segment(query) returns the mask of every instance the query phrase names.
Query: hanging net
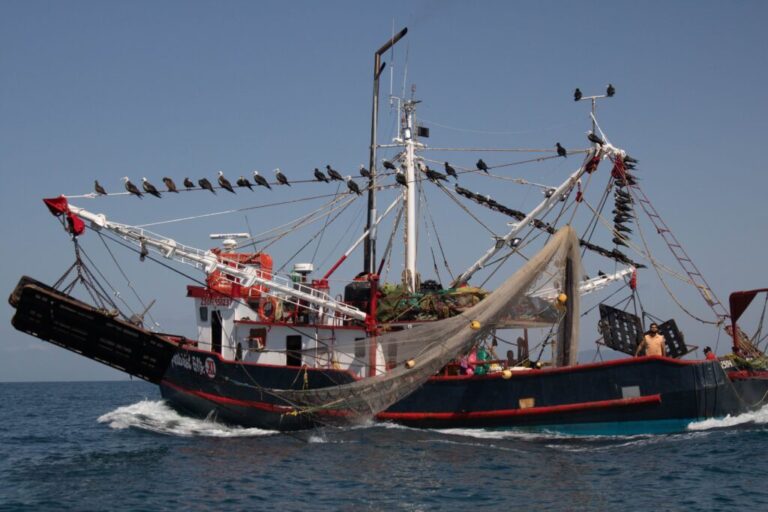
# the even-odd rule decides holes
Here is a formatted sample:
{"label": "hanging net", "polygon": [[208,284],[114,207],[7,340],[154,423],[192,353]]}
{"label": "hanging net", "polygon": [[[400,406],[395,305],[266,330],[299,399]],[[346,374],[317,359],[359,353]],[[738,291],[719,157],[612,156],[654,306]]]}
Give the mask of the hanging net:
{"label": "hanging net", "polygon": [[578,240],[573,229],[567,226],[560,229],[541,250],[494,292],[480,302],[457,316],[414,326],[410,328],[377,336],[375,340],[385,354],[396,351],[398,364],[385,373],[346,384],[316,389],[300,390],[271,389],[265,390],[293,406],[293,415],[308,415],[308,420],[323,424],[343,424],[356,423],[370,418],[416,390],[448,363],[499,328],[559,325],[553,364],[560,366],[575,363],[578,345],[578,285],[582,275]]}

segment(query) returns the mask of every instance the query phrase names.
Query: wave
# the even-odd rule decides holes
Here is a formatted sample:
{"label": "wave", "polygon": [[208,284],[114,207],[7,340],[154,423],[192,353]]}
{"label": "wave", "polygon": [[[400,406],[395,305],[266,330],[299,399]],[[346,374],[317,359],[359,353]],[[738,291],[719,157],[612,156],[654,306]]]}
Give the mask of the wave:
{"label": "wave", "polygon": [[714,429],[729,428],[745,425],[763,425],[768,424],[768,405],[767,405],[758,410],[745,413],[734,416],[729,415],[723,418],[709,419],[693,422],[688,425],[687,429],[691,431],[701,431]]}
{"label": "wave", "polygon": [[188,437],[194,436],[209,437],[253,437],[274,435],[278,432],[269,430],[231,426],[219,423],[211,419],[200,419],[181,415],[161,400],[143,400],[137,403],[120,407],[99,417],[97,422],[108,424],[111,428],[119,430],[133,428],[166,435]]}

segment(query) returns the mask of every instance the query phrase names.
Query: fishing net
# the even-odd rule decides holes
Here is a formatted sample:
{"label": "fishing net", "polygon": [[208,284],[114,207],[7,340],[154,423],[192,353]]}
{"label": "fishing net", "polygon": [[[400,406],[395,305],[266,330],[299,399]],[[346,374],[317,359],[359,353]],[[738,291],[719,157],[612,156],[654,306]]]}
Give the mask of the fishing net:
{"label": "fishing net", "polygon": [[542,249],[495,291],[482,301],[454,317],[415,325],[411,328],[379,335],[375,340],[385,354],[396,352],[398,364],[385,373],[346,384],[306,390],[272,389],[268,391],[295,407],[293,414],[308,415],[319,422],[341,424],[355,423],[369,418],[400,400],[421,386],[449,362],[497,329],[512,326],[547,325],[560,324],[555,354],[555,365],[574,364],[578,343],[578,282],[582,276],[578,240],[572,228],[564,227],[559,230]]}

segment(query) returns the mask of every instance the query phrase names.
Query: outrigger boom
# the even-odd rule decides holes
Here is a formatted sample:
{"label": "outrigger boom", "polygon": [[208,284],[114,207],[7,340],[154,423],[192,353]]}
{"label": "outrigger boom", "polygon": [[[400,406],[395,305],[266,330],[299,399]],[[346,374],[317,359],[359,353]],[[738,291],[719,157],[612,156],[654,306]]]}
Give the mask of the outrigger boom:
{"label": "outrigger boom", "polygon": [[279,293],[310,304],[318,309],[328,309],[348,318],[365,322],[367,317],[366,313],[355,307],[336,301],[325,292],[276,276],[267,277],[258,269],[235,261],[220,257],[210,251],[206,251],[181,244],[172,239],[162,237],[143,229],[110,221],[102,214],[96,214],[70,204],[69,209],[72,213],[90,222],[96,230],[105,229],[142,248],[142,251],[151,249],[169,259],[193,266],[209,275],[215,271],[219,271],[233,277],[235,283],[245,287],[260,285],[268,288],[262,292],[273,297]]}

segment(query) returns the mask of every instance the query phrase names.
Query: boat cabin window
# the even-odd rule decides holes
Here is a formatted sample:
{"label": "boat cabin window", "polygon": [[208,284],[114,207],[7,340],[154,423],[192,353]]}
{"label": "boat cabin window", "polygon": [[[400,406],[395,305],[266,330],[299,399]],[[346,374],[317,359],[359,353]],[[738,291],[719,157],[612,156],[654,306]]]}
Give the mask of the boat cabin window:
{"label": "boat cabin window", "polygon": [[199,313],[200,321],[203,322],[208,322],[208,308],[203,306],[199,308]]}
{"label": "boat cabin window", "polygon": [[387,350],[386,359],[388,368],[394,368],[397,364],[397,357],[398,347],[396,343],[392,343],[387,346]]}
{"label": "boat cabin window", "polygon": [[302,335],[288,335],[286,338],[286,366],[301,366],[302,362]]}
{"label": "boat cabin window", "polygon": [[267,331],[266,328],[253,328],[249,330],[248,343],[248,351],[260,351],[264,350],[266,343],[266,335]]}
{"label": "boat cabin window", "polygon": [[354,351],[354,358],[364,358],[366,354],[365,338],[355,338]]}

